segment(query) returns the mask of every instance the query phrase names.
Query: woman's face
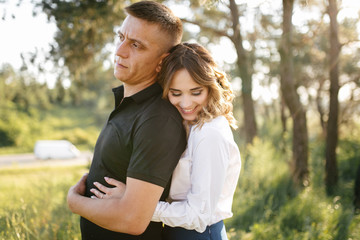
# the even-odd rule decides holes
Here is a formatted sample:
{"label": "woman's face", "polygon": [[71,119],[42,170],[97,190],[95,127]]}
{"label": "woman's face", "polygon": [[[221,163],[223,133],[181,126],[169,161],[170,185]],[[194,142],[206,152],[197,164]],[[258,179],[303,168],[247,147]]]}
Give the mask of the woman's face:
{"label": "woman's face", "polygon": [[182,116],[184,120],[191,121],[196,120],[200,111],[201,111],[202,107],[206,106],[207,102],[208,94],[208,88],[200,85],[195,82],[189,73],[186,69],[182,69],[177,71],[174,75],[169,88],[168,97],[169,101],[176,107]]}

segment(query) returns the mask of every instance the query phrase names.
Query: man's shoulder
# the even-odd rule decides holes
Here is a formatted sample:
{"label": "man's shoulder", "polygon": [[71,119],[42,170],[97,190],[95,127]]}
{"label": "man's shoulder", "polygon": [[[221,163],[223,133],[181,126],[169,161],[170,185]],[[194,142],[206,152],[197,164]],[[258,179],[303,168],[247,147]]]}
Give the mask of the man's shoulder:
{"label": "man's shoulder", "polygon": [[180,114],[176,108],[166,99],[164,99],[160,96],[155,96],[148,100],[148,102],[147,106],[144,112],[144,114],[148,114],[149,116],[156,117],[172,118],[181,123],[182,123],[182,118]]}

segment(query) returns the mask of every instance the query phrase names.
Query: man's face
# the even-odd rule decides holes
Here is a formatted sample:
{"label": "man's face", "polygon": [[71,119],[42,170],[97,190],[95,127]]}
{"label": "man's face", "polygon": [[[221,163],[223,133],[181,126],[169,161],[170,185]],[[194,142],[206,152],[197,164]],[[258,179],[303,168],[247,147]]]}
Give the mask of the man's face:
{"label": "man's face", "polygon": [[153,82],[157,74],[160,69],[159,64],[163,58],[167,55],[163,50],[163,46],[162,41],[167,38],[164,33],[160,31],[159,27],[156,25],[130,15],[125,19],[119,32],[118,41],[115,53],[115,57],[114,76],[125,84],[132,85],[136,85]]}

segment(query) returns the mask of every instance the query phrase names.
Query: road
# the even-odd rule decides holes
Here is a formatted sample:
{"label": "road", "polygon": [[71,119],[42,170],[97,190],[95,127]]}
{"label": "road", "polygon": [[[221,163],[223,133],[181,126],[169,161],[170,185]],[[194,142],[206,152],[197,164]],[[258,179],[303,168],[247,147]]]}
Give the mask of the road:
{"label": "road", "polygon": [[88,152],[82,152],[78,158],[66,159],[51,159],[45,160],[37,159],[34,154],[30,153],[23,154],[5,155],[0,155],[0,168],[26,167],[30,167],[53,166],[61,166],[82,165],[86,165],[90,163],[92,159],[92,153]]}

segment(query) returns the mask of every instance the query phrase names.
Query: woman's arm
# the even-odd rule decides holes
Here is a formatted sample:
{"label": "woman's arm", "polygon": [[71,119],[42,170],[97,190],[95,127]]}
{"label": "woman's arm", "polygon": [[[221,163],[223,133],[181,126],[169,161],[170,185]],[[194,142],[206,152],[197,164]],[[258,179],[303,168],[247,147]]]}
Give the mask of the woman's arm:
{"label": "woman's arm", "polygon": [[202,233],[211,222],[218,202],[220,198],[225,181],[227,169],[229,161],[229,153],[227,144],[220,132],[213,129],[205,129],[206,133],[201,140],[196,142],[196,146],[193,146],[193,150],[191,173],[191,188],[186,197],[186,200],[171,203],[163,202],[159,202],[153,216],[152,221],[160,221],[169,226],[178,227],[195,230]]}

